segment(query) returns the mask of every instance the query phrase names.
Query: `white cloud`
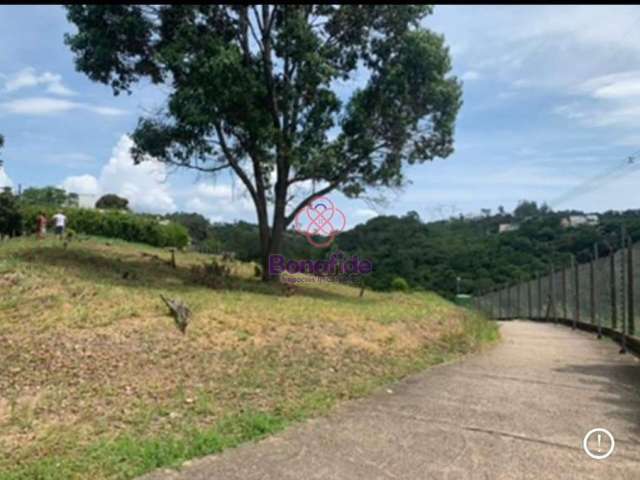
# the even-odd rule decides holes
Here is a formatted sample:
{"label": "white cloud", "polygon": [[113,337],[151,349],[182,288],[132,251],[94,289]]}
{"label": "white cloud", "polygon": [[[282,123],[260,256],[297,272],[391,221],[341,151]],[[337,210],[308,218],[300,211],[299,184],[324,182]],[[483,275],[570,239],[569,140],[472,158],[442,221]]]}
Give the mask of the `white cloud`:
{"label": "white cloud", "polygon": [[472,81],[476,80],[480,78],[480,74],[477,71],[473,70],[468,70],[461,75],[460,78],[465,81]]}
{"label": "white cloud", "polygon": [[577,88],[578,92],[600,99],[626,99],[640,96],[640,70],[630,70],[632,71],[620,72],[596,77],[584,82]]}
{"label": "white cloud", "polygon": [[84,195],[93,195],[98,196],[101,191],[98,181],[94,176],[86,174],[87,175],[74,176],[68,177],[62,182],[61,187],[66,191]]}
{"label": "white cloud", "polygon": [[[130,152],[133,142],[128,136],[123,135],[113,150],[111,156],[97,176],[88,174],[66,177],[60,186],[67,191],[94,198],[94,202],[100,196],[110,192],[126,198],[134,211],[157,213],[164,213],[180,210],[200,213],[214,222],[242,219],[251,221],[255,220],[254,204],[242,184],[236,178],[230,183],[207,183],[200,181],[193,186],[176,188],[168,180],[167,166],[157,160],[149,159],[135,166]],[[79,154],[61,155],[61,161],[68,157],[74,160],[84,160],[85,155]]]}
{"label": "white cloud", "polygon": [[45,86],[48,93],[65,96],[69,96],[75,93],[63,84],[61,75],[45,72],[39,75],[34,68],[28,67],[10,76],[6,77],[5,86],[5,91],[11,93],[26,88],[35,87],[40,85]]}
{"label": "white cloud", "polygon": [[27,115],[44,115],[60,113],[75,110],[83,110],[106,116],[113,116],[127,114],[122,110],[110,107],[96,106],[90,104],[48,97],[27,97],[29,98],[18,99],[0,103],[0,110],[10,114]]}
{"label": "white cloud", "polygon": [[62,187],[72,192],[97,196],[108,193],[113,193],[128,199],[131,207],[137,211],[157,213],[164,213],[176,210],[176,205],[169,185],[166,181],[167,173],[165,164],[153,159],[146,160],[138,165],[134,164],[130,151],[133,143],[129,136],[123,135],[113,150],[109,160],[97,178],[91,175],[72,176],[65,179],[62,183]]}
{"label": "white cloud", "polygon": [[373,218],[379,215],[375,210],[371,209],[357,209],[354,213],[354,215],[357,219],[361,221],[365,221],[371,218]]}
{"label": "white cloud", "polygon": [[11,179],[8,175],[4,169],[4,168],[0,167],[0,188],[3,188],[8,187],[12,188],[14,184],[13,183]]}
{"label": "white cloud", "polygon": [[206,198],[218,200],[221,199],[228,200],[232,200],[233,194],[231,186],[226,184],[220,185],[198,183],[196,187],[195,191],[197,198]]}
{"label": "white cloud", "polygon": [[453,61],[459,71],[476,70],[482,77],[510,81],[524,80],[527,87],[546,88],[566,88],[592,77],[626,69],[640,60],[640,30],[638,26],[638,6],[501,6],[480,7],[440,6],[435,9],[435,16],[425,19],[425,26],[444,33],[447,43],[453,46]]}
{"label": "white cloud", "polygon": [[253,221],[255,217],[255,212],[253,203],[243,186],[238,185],[234,183],[235,187],[228,184],[220,184],[198,183],[194,188],[182,194],[186,201],[184,205],[187,211],[194,211],[202,214],[214,222],[225,220],[247,219]]}

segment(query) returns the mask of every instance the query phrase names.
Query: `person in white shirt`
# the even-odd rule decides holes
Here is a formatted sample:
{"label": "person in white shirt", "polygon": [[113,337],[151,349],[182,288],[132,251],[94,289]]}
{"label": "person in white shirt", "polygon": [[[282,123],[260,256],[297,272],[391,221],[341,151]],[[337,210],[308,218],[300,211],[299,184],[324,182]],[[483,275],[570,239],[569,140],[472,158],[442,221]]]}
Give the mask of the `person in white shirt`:
{"label": "person in white shirt", "polygon": [[63,213],[59,212],[52,216],[52,219],[54,224],[54,228],[55,234],[62,238],[65,230],[67,217]]}

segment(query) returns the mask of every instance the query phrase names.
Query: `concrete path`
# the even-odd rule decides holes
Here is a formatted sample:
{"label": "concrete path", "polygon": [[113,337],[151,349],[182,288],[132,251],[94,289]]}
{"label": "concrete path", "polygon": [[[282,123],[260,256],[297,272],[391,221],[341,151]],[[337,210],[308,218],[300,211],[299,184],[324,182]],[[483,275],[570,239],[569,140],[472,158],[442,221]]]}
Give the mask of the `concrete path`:
{"label": "concrete path", "polygon": [[[369,398],[344,404],[328,417],[304,423],[266,440],[188,463],[180,472],[161,471],[145,476],[145,480],[188,480],[392,479],[459,480],[543,479],[574,480],[636,480],[640,478],[640,362],[631,355],[618,355],[618,346],[608,340],[597,340],[593,334],[575,332],[564,326],[517,321],[502,324],[503,342],[491,350],[456,363],[436,367],[384,389]],[[616,439],[613,455],[604,460],[593,460],[583,451],[582,442],[586,433],[597,426],[608,429]]]}

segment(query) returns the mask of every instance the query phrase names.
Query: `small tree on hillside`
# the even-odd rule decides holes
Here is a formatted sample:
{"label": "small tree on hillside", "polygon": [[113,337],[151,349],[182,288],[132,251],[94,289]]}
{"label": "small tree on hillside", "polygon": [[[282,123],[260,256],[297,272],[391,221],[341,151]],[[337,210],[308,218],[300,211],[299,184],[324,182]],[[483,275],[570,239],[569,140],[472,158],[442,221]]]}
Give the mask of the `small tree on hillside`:
{"label": "small tree on hillside", "polygon": [[129,203],[128,199],[119,196],[114,194],[106,194],[99,198],[95,205],[96,208],[102,209],[125,210],[129,210],[128,203]]}
{"label": "small tree on hillside", "polygon": [[[228,168],[241,180],[250,195],[257,214],[263,267],[272,253],[281,253],[285,230],[313,197],[338,189],[347,196],[358,197],[369,187],[396,187],[403,184],[402,164],[419,163],[452,154],[454,125],[461,102],[461,84],[450,75],[451,61],[443,37],[424,28],[422,23],[433,7],[422,5],[279,5],[68,5],[68,18],[79,30],[65,39],[74,53],[76,68],[95,80],[112,86],[115,94],[128,90],[144,76],[156,84],[168,84],[170,92],[166,106],[158,116],[140,119],[134,134],[134,159],[139,162],[151,156],[170,164],[212,174]],[[317,184],[318,191],[305,193],[294,202],[292,190],[310,184]],[[263,268],[264,278],[268,279],[268,268]],[[268,205],[273,205],[270,223]]]}
{"label": "small tree on hillside", "polygon": [[513,213],[517,219],[523,219],[529,217],[533,217],[537,215],[540,211],[536,202],[532,201],[522,200],[515,209]]}

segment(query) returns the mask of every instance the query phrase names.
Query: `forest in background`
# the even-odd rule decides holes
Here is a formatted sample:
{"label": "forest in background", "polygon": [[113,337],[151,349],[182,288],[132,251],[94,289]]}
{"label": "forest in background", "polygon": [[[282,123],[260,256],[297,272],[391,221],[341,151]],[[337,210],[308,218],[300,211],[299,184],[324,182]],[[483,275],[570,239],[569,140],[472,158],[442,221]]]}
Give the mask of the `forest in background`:
{"label": "forest in background", "polygon": [[[537,273],[546,273],[552,265],[556,267],[569,265],[572,255],[580,262],[589,262],[596,242],[599,255],[603,256],[619,246],[620,229],[623,224],[633,241],[640,241],[640,210],[609,211],[599,214],[598,225],[563,226],[562,221],[568,217],[586,215],[578,210],[553,211],[544,205],[539,206],[534,202],[524,201],[512,212],[506,212],[501,208],[494,214],[485,209],[482,216],[471,218],[459,217],[433,222],[424,222],[415,211],[401,216],[379,216],[340,234],[330,249],[321,250],[311,247],[304,237],[292,231],[288,232],[284,254],[290,258],[320,258],[337,250],[373,260],[374,274],[366,277],[365,283],[371,288],[385,290],[390,288],[394,278],[400,277],[406,280],[411,288],[430,290],[451,298],[458,292],[472,294],[512,282],[531,278]],[[211,224],[201,215],[180,213],[167,216],[188,228],[196,248],[213,253],[232,250],[240,260],[256,260],[260,257],[257,239],[257,226],[246,222]],[[518,224],[518,230],[499,233],[499,224]]]}

